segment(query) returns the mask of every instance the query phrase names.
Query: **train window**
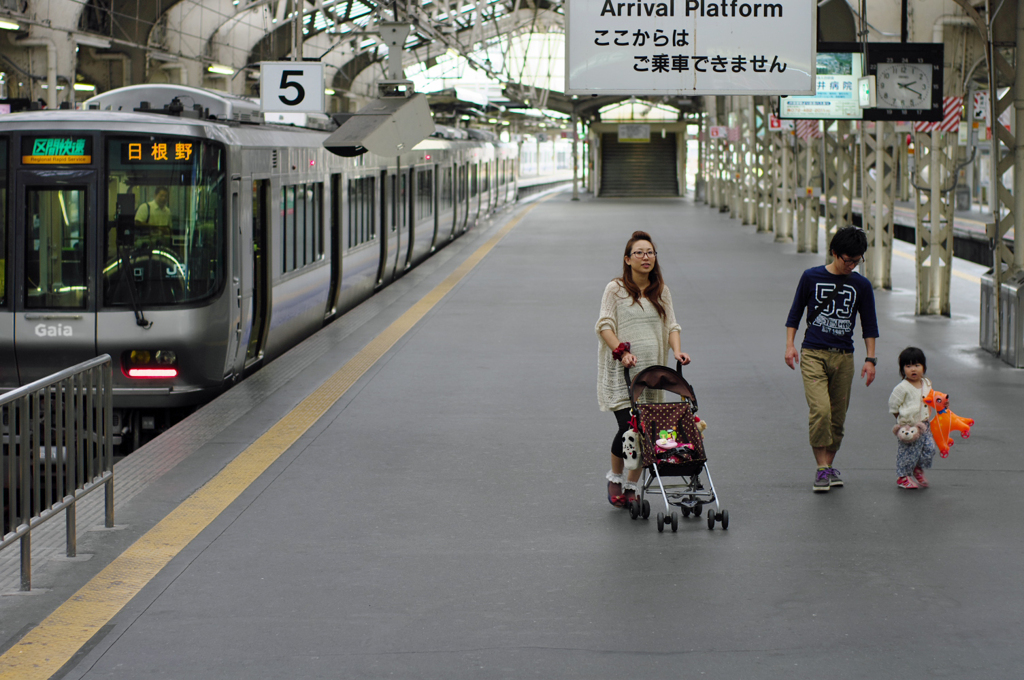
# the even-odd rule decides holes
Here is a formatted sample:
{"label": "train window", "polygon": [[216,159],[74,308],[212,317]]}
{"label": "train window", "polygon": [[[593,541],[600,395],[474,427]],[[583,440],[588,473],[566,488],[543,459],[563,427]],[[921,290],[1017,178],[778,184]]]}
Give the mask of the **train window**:
{"label": "train window", "polygon": [[352,248],[376,237],[376,214],[374,209],[376,188],[375,183],[376,177],[366,177],[357,179],[351,179],[348,183],[349,205],[349,216],[348,247]]}
{"label": "train window", "polygon": [[301,189],[305,194],[305,206],[304,255],[303,264],[311,264],[320,260],[323,254],[322,247],[322,235],[323,183],[305,184]]}
{"label": "train window", "polygon": [[[112,306],[131,305],[133,299],[144,306],[190,303],[209,298],[220,291],[224,282],[227,229],[225,221],[226,181],[224,152],[219,144],[192,138],[147,136],[125,137],[106,138],[107,177],[103,277],[104,304]],[[131,227],[128,236],[119,242],[115,226],[119,219]],[[131,205],[135,215],[122,214]]]}
{"label": "train window", "polygon": [[434,173],[432,168],[426,168],[418,171],[416,177],[417,190],[416,195],[416,219],[419,220],[433,215],[433,198],[434,190],[433,181]]}
{"label": "train window", "polygon": [[323,259],[323,183],[282,186],[281,216],[282,246],[282,271],[287,273]]}
{"label": "train window", "polygon": [[399,228],[405,228],[408,223],[408,188],[407,173],[402,173],[396,180],[398,184],[398,194],[396,199],[397,203],[395,214],[395,218],[392,224],[392,230]]}
{"label": "train window", "polygon": [[439,202],[441,211],[446,211],[452,208],[454,202],[453,171],[452,167],[441,169],[441,181]]}
{"label": "train window", "polygon": [[281,208],[282,262],[282,272],[288,272],[295,269],[295,227],[296,211],[295,186],[286,186],[282,187]]}
{"label": "train window", "polygon": [[6,265],[7,243],[6,225],[7,205],[7,179],[6,175],[7,161],[7,140],[0,138],[0,306],[6,305]]}
{"label": "train window", "polygon": [[75,188],[46,188],[27,189],[25,211],[27,228],[25,270],[25,305],[27,309],[80,309],[86,306],[86,235],[85,231],[87,191],[85,187]]}
{"label": "train window", "polygon": [[478,192],[478,174],[479,166],[475,164],[471,166],[470,175],[470,197],[475,197]]}
{"label": "train window", "polygon": [[486,163],[481,164],[481,186],[482,184],[481,192],[487,192],[490,188],[489,175],[490,163],[484,162]]}

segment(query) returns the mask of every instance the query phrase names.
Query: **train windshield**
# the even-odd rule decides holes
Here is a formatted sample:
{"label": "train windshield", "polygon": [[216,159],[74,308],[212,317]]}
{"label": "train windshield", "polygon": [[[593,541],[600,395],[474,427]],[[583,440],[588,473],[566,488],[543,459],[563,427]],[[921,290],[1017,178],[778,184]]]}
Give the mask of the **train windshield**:
{"label": "train windshield", "polygon": [[223,286],[225,265],[224,230],[225,177],[223,149],[219,145],[198,139],[148,136],[107,138],[107,234],[104,246],[104,304],[109,305],[131,305],[134,301],[143,306],[195,303],[215,295]]}

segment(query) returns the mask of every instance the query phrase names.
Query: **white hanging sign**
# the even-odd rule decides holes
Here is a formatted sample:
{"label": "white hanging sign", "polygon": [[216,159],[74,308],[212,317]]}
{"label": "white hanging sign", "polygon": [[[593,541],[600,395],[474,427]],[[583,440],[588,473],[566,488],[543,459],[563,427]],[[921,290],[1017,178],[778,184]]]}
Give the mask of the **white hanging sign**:
{"label": "white hanging sign", "polygon": [[290,61],[286,62],[260,62],[260,90],[261,112],[325,112],[324,64],[319,62]]}
{"label": "white hanging sign", "polygon": [[670,0],[660,1],[574,0],[564,4],[566,16],[566,93],[579,95],[602,94],[814,94],[816,47],[816,0],[779,0],[775,2],[756,2],[752,0]]}
{"label": "white hanging sign", "polygon": [[988,90],[980,90],[974,92],[973,98],[974,114],[974,118],[977,120],[988,120],[989,116],[989,94]]}
{"label": "white hanging sign", "polygon": [[650,124],[618,124],[618,142],[650,142]]}

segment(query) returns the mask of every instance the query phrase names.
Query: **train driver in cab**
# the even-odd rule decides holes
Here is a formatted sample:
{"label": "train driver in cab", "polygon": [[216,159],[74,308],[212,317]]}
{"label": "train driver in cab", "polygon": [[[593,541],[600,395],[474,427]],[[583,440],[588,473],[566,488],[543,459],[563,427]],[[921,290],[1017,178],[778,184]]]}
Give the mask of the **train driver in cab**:
{"label": "train driver in cab", "polygon": [[154,198],[139,207],[135,215],[135,226],[148,228],[149,237],[169,242],[171,233],[171,211],[168,206],[169,198],[169,189],[165,186],[158,186]]}

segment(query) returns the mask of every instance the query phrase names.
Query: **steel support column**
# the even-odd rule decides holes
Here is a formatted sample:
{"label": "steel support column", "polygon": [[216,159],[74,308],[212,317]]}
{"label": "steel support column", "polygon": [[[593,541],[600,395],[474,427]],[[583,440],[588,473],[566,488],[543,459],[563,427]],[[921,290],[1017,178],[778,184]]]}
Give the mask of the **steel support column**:
{"label": "steel support column", "polygon": [[892,289],[891,271],[895,186],[895,151],[896,135],[891,124],[881,121],[875,123],[873,133],[869,130],[864,132],[864,164],[865,172],[862,181],[864,189],[863,210],[863,223],[868,241],[868,250],[865,255],[865,274],[875,289]]}
{"label": "steel support column", "polygon": [[[917,315],[950,315],[949,289],[953,247],[952,219],[953,215],[953,197],[950,176],[955,163],[957,138],[953,134],[937,132],[915,134],[915,154],[918,166],[916,189],[917,200],[916,223]],[[922,186],[920,177],[925,166],[928,170],[928,186]]]}
{"label": "steel support column", "polygon": [[797,141],[797,164],[802,180],[797,186],[803,190],[797,201],[797,213],[796,217],[797,229],[797,252],[818,252],[820,199],[820,176],[821,168],[819,154],[821,145],[820,137]]}
{"label": "steel support column", "polygon": [[768,114],[770,110],[768,97],[760,97],[755,100],[761,101],[757,115],[757,144],[756,148],[757,160],[757,233],[768,232],[773,229],[773,197],[774,181],[772,175],[772,139],[774,135],[768,132]]}
{"label": "steel support column", "polygon": [[783,130],[777,133],[773,133],[774,197],[773,209],[775,224],[775,242],[792,242],[794,210],[793,206],[794,190],[796,182],[796,165],[793,155],[793,142],[795,138],[792,132],[787,130]]}
{"label": "steel support column", "polygon": [[854,189],[854,149],[855,139],[850,122],[841,120],[826,124],[823,141],[824,149],[823,163],[825,172],[824,178],[826,229],[826,262],[832,260],[827,245],[838,229],[852,224],[852,200]]}

